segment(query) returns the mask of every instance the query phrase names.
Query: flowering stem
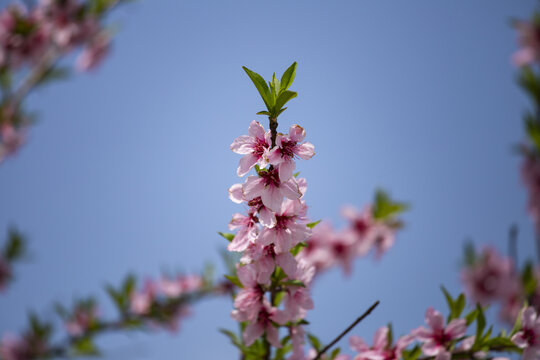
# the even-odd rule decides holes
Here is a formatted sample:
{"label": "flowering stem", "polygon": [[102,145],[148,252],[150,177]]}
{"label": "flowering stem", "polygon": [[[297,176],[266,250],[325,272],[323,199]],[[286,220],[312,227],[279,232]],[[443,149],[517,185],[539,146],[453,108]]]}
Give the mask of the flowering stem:
{"label": "flowering stem", "polygon": [[275,147],[276,144],[277,130],[278,125],[277,118],[273,118],[269,117],[269,127],[271,131],[271,142],[272,142],[271,146],[272,148]]}
{"label": "flowering stem", "polygon": [[342,332],[331,342],[321,350],[318,353],[314,360],[319,360],[323,354],[324,354],[340,340],[349,332],[359,323],[365,318],[379,305],[380,301],[377,300],[373,305],[369,308],[359,317],[350,325]]}

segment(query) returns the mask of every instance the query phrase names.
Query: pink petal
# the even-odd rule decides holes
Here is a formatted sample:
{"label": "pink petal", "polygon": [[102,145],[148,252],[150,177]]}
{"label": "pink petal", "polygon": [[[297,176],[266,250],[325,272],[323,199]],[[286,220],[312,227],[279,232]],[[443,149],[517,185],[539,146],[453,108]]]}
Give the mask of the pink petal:
{"label": "pink petal", "polygon": [[314,149],[314,145],[308,142],[305,143],[300,145],[296,145],[294,153],[301,158],[305,160],[308,160],[312,158],[315,154]]}
{"label": "pink petal", "polygon": [[289,130],[289,139],[295,142],[300,142],[304,140],[305,136],[305,131],[301,126],[297,125],[292,125]]}
{"label": "pink petal", "polygon": [[243,335],[244,341],[247,346],[251,346],[255,341],[257,339],[262,336],[264,332],[264,327],[259,323],[257,322],[253,324],[248,324],[245,329]]}
{"label": "pink petal", "polygon": [[369,347],[361,337],[354,335],[349,338],[349,344],[351,348],[352,349],[357,352],[361,353],[368,350],[370,348]]}
{"label": "pink petal", "polygon": [[434,330],[443,330],[445,322],[443,317],[441,313],[433,309],[433,307],[431,307],[427,309],[425,317],[425,321],[428,326]]}
{"label": "pink petal", "polygon": [[230,149],[234,152],[240,154],[248,154],[252,152],[253,150],[253,141],[251,137],[249,136],[244,135],[236,138],[230,146]]}
{"label": "pink petal", "polygon": [[269,342],[276,348],[281,348],[281,344],[279,340],[279,334],[278,329],[271,324],[269,324],[266,329],[266,337]]}
{"label": "pink petal", "polygon": [[464,319],[453,319],[448,325],[445,330],[446,333],[451,336],[452,339],[456,339],[465,335],[467,326],[466,325],[466,320]]}
{"label": "pink petal", "polygon": [[537,316],[535,309],[532,307],[528,307],[523,311],[521,319],[523,329],[524,328],[533,328],[535,324]]}
{"label": "pink petal", "polygon": [[282,194],[286,197],[293,200],[298,199],[303,195],[301,194],[297,184],[292,180],[294,179],[290,179],[289,181],[282,183],[281,182],[280,189]]}
{"label": "pink petal", "polygon": [[261,224],[266,227],[271,228],[275,226],[276,222],[276,218],[274,213],[265,207],[262,207],[262,208],[258,210],[258,217]]}
{"label": "pink petal", "polygon": [[277,254],[275,258],[276,264],[282,268],[289,278],[293,278],[296,274],[297,270],[297,263],[295,259],[290,252],[284,252],[280,254]]}
{"label": "pink petal", "polygon": [[250,123],[250,125],[248,130],[248,134],[253,137],[263,140],[264,140],[265,136],[265,131],[263,126],[258,122],[254,120]]}
{"label": "pink petal", "polygon": [[293,175],[293,171],[294,171],[296,165],[294,160],[291,158],[284,158],[284,159],[279,165],[279,177],[281,182],[283,183],[290,179]]}
{"label": "pink petal", "polygon": [[242,203],[244,201],[243,196],[242,184],[235,184],[230,187],[228,191],[229,193],[229,199],[234,202],[238,204]]}
{"label": "pink petal", "polygon": [[258,156],[252,154],[248,154],[241,158],[237,170],[237,175],[241,177],[248,173],[251,169],[257,162],[259,158]]}
{"label": "pink petal", "polygon": [[243,185],[243,192],[246,199],[251,200],[257,197],[261,196],[265,188],[264,182],[261,178],[254,176],[249,176],[246,181]]}
{"label": "pink petal", "polygon": [[256,285],[256,274],[254,266],[250,264],[243,266],[238,266],[237,269],[237,274],[238,278],[244,287],[252,287]]}
{"label": "pink petal", "polygon": [[261,199],[264,205],[274,212],[278,212],[280,210],[282,201],[283,201],[283,196],[281,190],[271,185],[264,189],[261,193]]}
{"label": "pink petal", "polygon": [[380,328],[375,332],[373,342],[373,348],[376,350],[380,350],[385,349],[388,342],[388,334],[389,330],[387,326],[385,326]]}

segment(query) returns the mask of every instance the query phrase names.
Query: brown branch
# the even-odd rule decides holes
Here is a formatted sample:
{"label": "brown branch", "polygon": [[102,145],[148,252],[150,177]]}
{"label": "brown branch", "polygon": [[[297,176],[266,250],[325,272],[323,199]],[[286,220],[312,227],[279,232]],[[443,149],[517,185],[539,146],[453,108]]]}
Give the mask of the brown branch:
{"label": "brown branch", "polygon": [[379,305],[380,301],[377,301],[369,308],[359,317],[350,325],[342,332],[331,342],[321,350],[318,353],[314,360],[319,360],[323,354],[336,344],[342,338],[349,332],[359,323],[365,318]]}

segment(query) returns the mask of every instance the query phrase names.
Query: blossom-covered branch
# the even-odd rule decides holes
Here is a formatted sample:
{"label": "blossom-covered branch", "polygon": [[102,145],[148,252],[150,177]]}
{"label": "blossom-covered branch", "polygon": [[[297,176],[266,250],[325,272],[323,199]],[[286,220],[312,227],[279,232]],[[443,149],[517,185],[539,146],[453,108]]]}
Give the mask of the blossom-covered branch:
{"label": "blossom-covered branch", "polygon": [[118,317],[113,320],[108,320],[101,316],[97,301],[93,298],[80,299],[69,309],[57,303],[56,309],[67,334],[66,339],[58,343],[53,342],[53,323],[41,320],[36,314],[30,314],[28,329],[21,334],[4,334],[0,343],[0,360],[26,360],[56,357],[67,357],[97,355],[99,351],[94,342],[95,338],[106,333],[150,329],[164,329],[174,332],[178,330],[181,319],[190,314],[190,305],[202,299],[212,296],[220,296],[229,293],[230,286],[228,282],[215,283],[209,275],[179,275],[172,276],[163,275],[159,280],[146,280],[142,286],[138,288],[136,278],[129,275],[118,289],[108,285],[106,290],[118,310]]}
{"label": "blossom-covered branch", "polygon": [[75,66],[80,71],[90,70],[98,66],[109,52],[112,33],[106,28],[105,21],[106,17],[111,10],[120,4],[132,0],[40,0],[36,2],[30,2],[28,7],[19,3],[13,3],[0,11],[0,163],[7,157],[14,154],[24,142],[29,126],[33,123],[32,116],[24,110],[23,102],[28,94],[34,89],[55,80],[64,78],[70,74],[70,68],[61,66],[61,60],[74,52],[79,51]]}

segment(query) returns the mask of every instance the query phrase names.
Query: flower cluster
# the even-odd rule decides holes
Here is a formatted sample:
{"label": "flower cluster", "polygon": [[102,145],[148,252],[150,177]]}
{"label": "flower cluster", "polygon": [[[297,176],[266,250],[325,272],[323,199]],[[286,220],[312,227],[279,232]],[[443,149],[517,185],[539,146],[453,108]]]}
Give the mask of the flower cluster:
{"label": "flower cluster", "polygon": [[468,262],[461,273],[461,279],[466,292],[470,299],[482,305],[500,304],[500,318],[510,324],[514,323],[524,302],[528,301],[531,305],[538,308],[540,304],[540,268],[535,268],[530,264],[526,265],[521,273],[517,272],[511,259],[501,255],[494,249],[486,246],[479,255],[474,254],[469,256]]}
{"label": "flower cluster", "polygon": [[[24,66],[35,66],[46,56],[57,56],[65,54],[79,47],[85,47],[77,62],[78,69],[87,70],[97,66],[106,54],[108,46],[108,37],[103,27],[100,23],[99,12],[92,1],[85,3],[78,0],[41,0],[33,8],[27,9],[24,5],[18,4],[9,6],[0,13],[0,67],[4,69],[16,70]],[[108,6],[113,6],[115,2],[108,1]]]}
{"label": "flower cluster", "polygon": [[540,27],[535,22],[521,21],[515,22],[515,27],[519,35],[519,43],[521,47],[513,56],[512,59],[516,66],[527,66],[539,61],[540,59]]}
{"label": "flower cluster", "polygon": [[388,219],[379,219],[374,216],[373,206],[368,206],[361,212],[350,206],[343,209],[342,214],[348,221],[348,226],[341,231],[335,230],[328,222],[323,222],[314,228],[312,236],[308,239],[306,248],[301,252],[300,256],[315,267],[318,273],[341,264],[346,274],[350,274],[354,260],[367,255],[373,249],[376,258],[380,258],[394,244],[396,227],[394,223],[387,221]]}
{"label": "flower cluster", "polygon": [[[258,122],[254,121],[250,123],[248,135],[237,137],[230,147],[235,152],[243,155],[236,174],[243,176],[255,167],[257,176],[248,176],[244,184],[233,185],[229,190],[229,198],[236,203],[245,203],[247,207],[246,214],[235,213],[228,227],[236,232],[229,245],[227,250],[242,253],[241,261],[237,266],[237,278],[241,289],[236,295],[232,315],[234,319],[245,324],[243,335],[245,345],[250,346],[265,333],[265,339],[276,348],[282,347],[279,338],[278,327],[288,325],[294,349],[291,359],[303,359],[303,348],[304,334],[300,324],[306,313],[313,305],[309,291],[309,287],[316,269],[305,261],[295,256],[312,233],[307,224],[307,207],[303,198],[307,187],[305,179],[293,177],[295,166],[294,158],[310,159],[314,154],[314,148],[312,144],[303,141],[305,137],[305,130],[297,125],[291,126],[288,134],[275,134],[275,144],[272,144],[272,133],[264,129]],[[283,308],[278,308],[281,301]]]}
{"label": "flower cluster", "polygon": [[171,331],[177,331],[179,327],[179,321],[190,313],[189,308],[186,303],[188,298],[195,295],[204,289],[204,281],[199,275],[179,275],[175,277],[164,276],[158,281],[146,280],[142,289],[130,292],[129,301],[129,311],[133,316],[144,319],[151,325],[161,326],[166,328]]}

